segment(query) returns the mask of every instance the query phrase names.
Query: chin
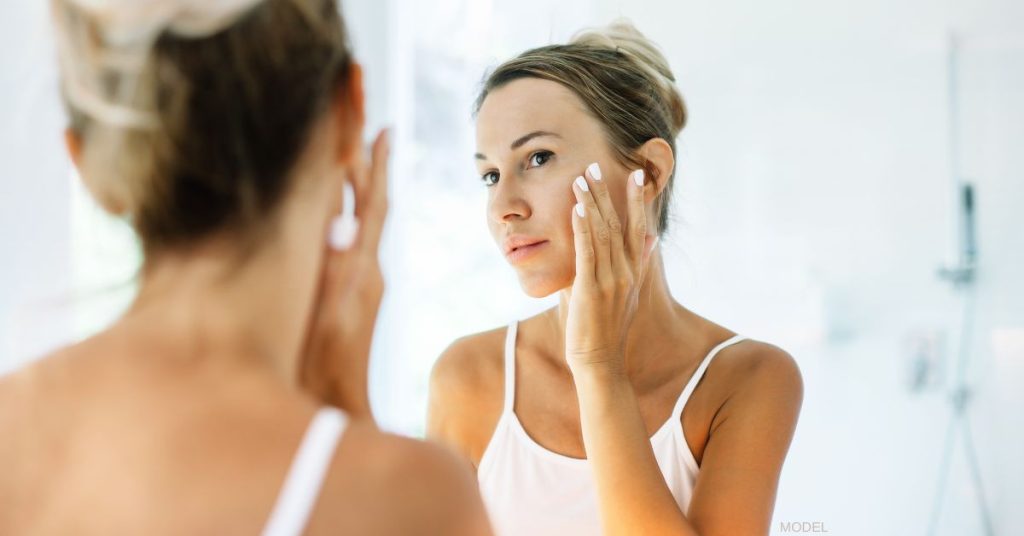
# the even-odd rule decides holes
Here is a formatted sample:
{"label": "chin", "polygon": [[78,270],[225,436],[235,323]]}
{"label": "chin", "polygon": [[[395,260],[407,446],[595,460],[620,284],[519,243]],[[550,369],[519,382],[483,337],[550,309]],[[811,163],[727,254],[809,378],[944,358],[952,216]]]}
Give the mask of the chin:
{"label": "chin", "polygon": [[572,285],[572,273],[555,275],[548,273],[544,274],[530,273],[520,273],[519,278],[520,284],[525,293],[532,298],[542,298],[546,297]]}

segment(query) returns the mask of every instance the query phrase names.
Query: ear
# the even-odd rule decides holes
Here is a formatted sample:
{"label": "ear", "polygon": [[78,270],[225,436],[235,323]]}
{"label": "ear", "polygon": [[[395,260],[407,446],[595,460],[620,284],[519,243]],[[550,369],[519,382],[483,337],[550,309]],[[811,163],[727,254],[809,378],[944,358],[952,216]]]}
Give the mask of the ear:
{"label": "ear", "polygon": [[110,214],[121,217],[126,211],[126,205],[109,192],[101,189],[82,171],[82,140],[78,133],[72,128],[66,128],[64,134],[65,145],[71,160],[76,169],[77,173],[86,189],[101,207]]}
{"label": "ear", "polygon": [[674,169],[675,161],[671,147],[668,142],[661,138],[653,138],[642,145],[638,152],[640,158],[644,163],[644,171],[648,178],[644,190],[645,201],[649,202],[659,196],[666,187]]}
{"label": "ear", "polygon": [[360,64],[354,62],[350,64],[346,83],[340,84],[337,90],[335,102],[336,115],[341,133],[339,139],[341,143],[339,149],[339,160],[349,162],[363,150],[362,134],[365,123],[365,99],[363,83],[363,71]]}
{"label": "ear", "polygon": [[65,145],[72,162],[76,169],[80,169],[81,153],[81,141],[79,135],[71,128],[66,128],[64,132],[64,137]]}

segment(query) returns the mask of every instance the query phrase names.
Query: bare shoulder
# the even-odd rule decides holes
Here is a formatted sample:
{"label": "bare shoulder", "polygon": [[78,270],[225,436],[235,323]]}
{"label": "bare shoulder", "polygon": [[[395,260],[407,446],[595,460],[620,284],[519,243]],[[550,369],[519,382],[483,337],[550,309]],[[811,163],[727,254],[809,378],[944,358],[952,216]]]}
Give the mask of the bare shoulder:
{"label": "bare shoulder", "polygon": [[452,342],[441,354],[435,363],[431,375],[431,386],[432,390],[436,387],[445,392],[463,392],[467,389],[474,391],[489,390],[500,384],[503,378],[503,353],[507,327],[501,327],[464,336]]}
{"label": "bare shoulder", "polygon": [[780,475],[796,428],[803,397],[803,380],[797,362],[788,352],[774,345],[750,339],[727,348],[714,360],[709,368],[716,367],[718,391],[721,397],[711,420],[710,434],[700,461],[700,468],[687,516],[700,534],[768,534]]}
{"label": "bare shoulder", "polygon": [[782,397],[799,402],[802,398],[803,390],[802,374],[796,361],[788,352],[772,344],[757,340],[749,339],[723,350],[709,366],[709,374],[712,367],[716,369],[713,375],[722,379],[724,384],[730,385],[729,397],[743,393],[747,395]]}
{"label": "bare shoulder", "polygon": [[109,368],[101,362],[101,357],[123,350],[123,344],[119,344],[119,339],[110,335],[106,332],[100,332],[75,343],[54,350],[31,360],[19,367],[0,376],[0,400],[8,400],[12,397],[32,397],[43,396],[50,400],[52,394],[64,394],[64,389],[81,383],[83,374],[92,374],[96,369],[105,370]]}
{"label": "bare shoulder", "polygon": [[0,427],[7,430],[14,429],[20,418],[27,418],[39,408],[41,401],[50,404],[58,401],[62,396],[69,380],[75,376],[75,371],[67,368],[77,351],[76,347],[66,347],[36,359],[18,368],[0,376]]}
{"label": "bare shoulder", "polygon": [[748,340],[721,351],[721,363],[716,357],[711,366],[717,365],[717,405],[710,422],[710,436],[707,449],[717,442],[719,454],[728,449],[722,447],[722,442],[731,442],[735,446],[749,443],[759,445],[757,453],[747,453],[740,457],[749,461],[759,460],[776,472],[779,468],[794,434],[803,400],[803,379],[797,362],[788,352],[772,344],[754,340]]}
{"label": "bare shoulder", "polygon": [[450,344],[438,358],[431,373],[427,431],[428,437],[445,443],[459,451],[477,464],[502,412],[504,389],[504,343],[507,331],[507,326],[461,337]]}
{"label": "bare shoulder", "polygon": [[0,424],[6,418],[11,418],[9,410],[18,407],[18,403],[30,394],[33,390],[34,384],[37,378],[36,364],[31,364],[24,367],[10,371],[0,376]]}
{"label": "bare shoulder", "polygon": [[[28,426],[28,415],[25,410],[33,406],[33,396],[38,389],[39,377],[39,366],[36,362],[6,373],[0,376],[0,429],[5,430],[16,440],[23,437],[17,433]],[[12,454],[11,450],[18,446],[12,441],[1,441],[0,446],[0,459],[11,459]]]}
{"label": "bare shoulder", "polygon": [[490,534],[481,498],[469,463],[443,446],[379,431],[369,422],[355,421],[350,424],[336,453],[331,473],[325,483],[324,494],[331,498],[330,508],[319,508],[310,532],[315,535],[319,526],[327,533],[339,526],[351,528],[353,533],[394,534]]}

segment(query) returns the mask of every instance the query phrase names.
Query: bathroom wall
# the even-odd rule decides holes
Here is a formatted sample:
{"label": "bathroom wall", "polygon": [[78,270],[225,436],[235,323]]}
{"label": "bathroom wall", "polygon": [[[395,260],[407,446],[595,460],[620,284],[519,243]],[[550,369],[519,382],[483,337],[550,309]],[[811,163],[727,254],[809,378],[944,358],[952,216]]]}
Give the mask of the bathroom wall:
{"label": "bathroom wall", "polygon": [[[485,69],[528,47],[566,39],[577,29],[625,14],[666,52],[690,109],[690,121],[679,141],[679,168],[674,230],[662,244],[673,292],[684,305],[733,330],[786,348],[801,364],[806,390],[801,419],[781,482],[772,534],[784,535],[780,522],[819,523],[832,534],[926,534],[931,522],[937,535],[986,534],[962,436],[956,434],[938,517],[933,520],[961,345],[967,349],[968,415],[994,534],[1017,534],[1024,528],[1024,425],[1019,410],[1024,404],[1024,150],[1024,4],[997,0],[816,2],[810,0],[702,2],[675,0],[474,1],[355,0],[343,3],[358,57],[367,70],[369,135],[378,126],[394,126],[390,216],[383,247],[387,292],[380,317],[370,379],[375,412],[386,428],[415,435],[422,433],[429,368],[442,349],[459,335],[497,326],[553,304],[526,298],[486,232],[483,209],[486,195],[472,166],[473,133],[469,107]],[[100,256],[121,267],[133,262],[131,242],[88,209],[88,198],[75,183],[59,139],[61,124],[44,1],[6,1],[0,12],[0,372],[81,334],[83,318],[93,330],[117,314],[119,305],[85,306],[102,286],[121,277],[94,263]],[[957,254],[953,165],[977,188],[979,256],[975,285],[958,290],[935,274]],[[950,34],[959,39],[957,114],[950,116],[949,69]]]}
{"label": "bathroom wall", "polygon": [[[961,343],[964,299],[975,300],[968,333],[966,376],[973,395],[967,409],[988,508],[996,534],[1017,534],[1024,525],[1024,514],[1016,506],[1024,496],[1024,423],[1017,408],[1023,407],[1024,354],[1009,347],[1024,334],[1024,215],[1024,99],[1024,7],[1020,3],[887,1],[847,2],[676,2],[600,0],[597,19],[627,15],[666,51],[690,106],[691,120],[680,140],[681,197],[671,284],[684,303],[731,328],[787,348],[801,364],[806,388],[802,417],[782,479],[772,533],[782,534],[782,521],[822,522],[832,534],[925,534],[933,513],[951,406],[948,399]],[[935,275],[939,266],[955,260],[956,245],[952,167],[958,159],[962,176],[976,184],[979,263],[974,291],[958,291]],[[959,429],[934,534],[985,534]],[[959,42],[956,129],[950,113],[949,56],[951,33]],[[937,370],[918,390],[910,389],[917,357]],[[996,339],[1005,347],[997,358]]]}

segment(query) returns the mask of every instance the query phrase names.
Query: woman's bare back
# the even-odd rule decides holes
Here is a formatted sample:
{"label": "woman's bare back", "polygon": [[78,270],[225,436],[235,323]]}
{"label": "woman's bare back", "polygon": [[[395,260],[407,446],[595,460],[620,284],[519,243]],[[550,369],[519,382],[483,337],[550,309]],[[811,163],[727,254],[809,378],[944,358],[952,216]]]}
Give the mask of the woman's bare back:
{"label": "woman's bare back", "polygon": [[[108,534],[112,533],[181,534],[258,533],[266,523],[307,426],[319,407],[315,400],[264,371],[232,359],[185,359],[162,355],[122,332],[105,333],[63,350],[0,379],[0,427],[5,435],[0,451],[0,534]],[[475,483],[456,459],[442,449],[377,431],[371,422],[352,421],[344,431],[309,522],[307,534],[348,533],[400,534],[433,532],[479,534],[482,520],[473,514]]]}

